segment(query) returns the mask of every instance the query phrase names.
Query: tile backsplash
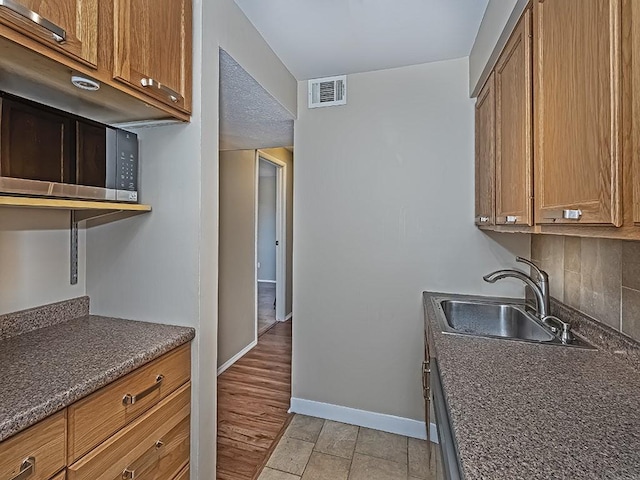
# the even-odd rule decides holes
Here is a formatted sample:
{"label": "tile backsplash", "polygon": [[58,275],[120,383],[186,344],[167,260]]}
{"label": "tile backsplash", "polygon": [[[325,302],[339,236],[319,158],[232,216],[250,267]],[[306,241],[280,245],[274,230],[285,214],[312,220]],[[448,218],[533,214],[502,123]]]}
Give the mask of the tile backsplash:
{"label": "tile backsplash", "polygon": [[551,295],[562,302],[635,339],[640,341],[640,242],[545,235],[532,235],[531,254],[533,261],[549,274]]}

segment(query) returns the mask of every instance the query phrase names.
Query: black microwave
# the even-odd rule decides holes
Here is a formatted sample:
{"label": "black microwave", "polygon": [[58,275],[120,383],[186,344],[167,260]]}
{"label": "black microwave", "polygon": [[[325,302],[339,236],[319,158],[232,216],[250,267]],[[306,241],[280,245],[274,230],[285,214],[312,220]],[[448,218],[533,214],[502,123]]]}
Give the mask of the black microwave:
{"label": "black microwave", "polygon": [[136,134],[106,125],[5,93],[0,91],[0,194],[132,202],[138,202],[138,139]]}

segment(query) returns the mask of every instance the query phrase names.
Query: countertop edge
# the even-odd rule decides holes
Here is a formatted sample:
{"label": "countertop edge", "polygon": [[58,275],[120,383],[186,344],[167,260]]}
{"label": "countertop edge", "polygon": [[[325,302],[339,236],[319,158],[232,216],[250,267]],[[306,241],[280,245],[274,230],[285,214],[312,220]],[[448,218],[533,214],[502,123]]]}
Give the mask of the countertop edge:
{"label": "countertop edge", "polygon": [[[54,396],[28,410],[21,412],[17,416],[9,417],[0,424],[0,442],[18,434],[41,421],[128,374],[137,369],[171,351],[195,339],[196,330],[192,327],[188,327],[123,319],[117,319],[121,320],[160,326],[184,329],[183,333],[174,333],[170,339],[144,351],[117,365],[76,385],[70,390]],[[94,319],[109,318],[95,315],[90,315],[74,319],[90,318]]]}
{"label": "countertop edge", "polygon": [[[504,438],[515,430],[511,426],[501,432],[500,422],[492,420],[485,426],[477,420],[479,414],[496,411],[497,401],[491,401],[493,391],[484,388],[482,381],[474,387],[482,391],[484,401],[472,408],[467,400],[470,389],[466,387],[460,389],[456,382],[460,382],[452,368],[462,360],[482,352],[487,347],[494,349],[502,344],[509,352],[515,352],[514,342],[491,338],[481,339],[472,336],[454,335],[442,332],[433,299],[448,298],[461,299],[478,296],[452,293],[423,291],[423,300],[425,335],[428,328],[431,336],[431,358],[437,358],[442,374],[442,391],[450,409],[448,413],[454,440],[458,449],[460,467],[465,478],[486,478],[487,468],[495,469],[496,478],[551,478],[560,472],[565,473],[573,460],[583,468],[574,478],[595,479],[594,472],[584,465],[597,464],[599,474],[627,472],[634,464],[639,471],[636,455],[638,450],[628,451],[618,445],[634,445],[638,439],[631,434],[632,441],[620,444],[620,439],[601,446],[600,439],[582,435],[583,424],[578,421],[570,422],[563,418],[554,420],[548,433],[544,428],[537,430],[526,430],[522,444],[532,451],[526,450],[519,462],[506,468],[501,467],[514,453],[513,447],[496,447],[500,442],[479,443],[478,438],[487,438],[489,428],[493,430],[495,438]],[[637,369],[614,353],[606,350],[586,336],[587,340],[598,347],[594,350],[530,343],[522,343],[522,356],[531,358],[535,355],[544,355],[547,360],[554,357],[551,352],[558,353],[556,363],[566,365],[567,361],[589,364],[585,368],[592,372],[591,366],[597,365],[603,373],[589,377],[607,385],[620,386],[621,390],[602,390],[601,398],[609,395],[620,408],[626,408],[625,412],[635,411],[636,397],[629,393],[627,379],[635,377],[634,387],[638,392]],[[535,453],[556,451],[560,442],[566,438],[571,429],[563,430],[568,425],[576,428],[583,450],[592,452],[589,457],[576,455],[572,452],[566,453],[572,441],[566,440],[563,453],[552,462],[537,463]],[[610,437],[618,439],[625,431],[619,427],[615,430],[617,410],[602,408],[600,404],[604,398],[594,400],[590,413],[604,411],[599,417],[601,424],[616,431]],[[551,440],[544,441],[538,451],[538,444],[525,441],[535,435],[544,437],[553,434]],[[539,398],[547,398],[545,392],[551,391],[533,383],[532,394]],[[584,387],[580,382],[571,385],[571,378],[563,378],[564,384],[578,392]],[[613,368],[623,380],[612,380],[608,372]],[[571,393],[556,402],[558,407],[566,399],[572,400]],[[467,377],[462,379],[464,385],[474,385]],[[625,417],[625,422],[638,422],[636,415],[633,419]],[[458,446],[458,435],[462,435],[464,445]],[[593,453],[606,451],[603,458]],[[514,437],[508,437],[513,439],[514,445],[521,445]],[[621,476],[616,478],[636,478],[636,476]],[[581,409],[574,409],[577,415],[581,415]],[[569,458],[569,466],[561,462]],[[515,396],[523,390],[514,389]],[[470,375],[475,375],[479,369],[474,369]],[[534,464],[537,469],[534,474],[531,468]],[[610,421],[609,415],[613,415],[615,421]],[[484,365],[483,361],[477,361],[477,365]],[[490,461],[489,452],[495,456]],[[609,478],[604,475],[596,478]],[[531,365],[545,364],[535,362]],[[538,378],[545,378],[538,373]]]}

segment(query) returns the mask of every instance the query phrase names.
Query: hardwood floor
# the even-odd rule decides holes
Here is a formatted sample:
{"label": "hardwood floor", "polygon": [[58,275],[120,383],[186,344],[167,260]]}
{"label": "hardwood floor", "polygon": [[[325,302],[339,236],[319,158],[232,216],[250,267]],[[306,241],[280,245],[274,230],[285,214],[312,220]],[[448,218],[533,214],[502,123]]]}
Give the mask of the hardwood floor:
{"label": "hardwood floor", "polygon": [[225,372],[218,377],[217,480],[252,480],[256,475],[257,471],[265,462],[272,448],[274,448],[290,418],[288,413],[291,388],[291,341],[292,321],[287,321],[275,325],[260,337],[257,346]]}

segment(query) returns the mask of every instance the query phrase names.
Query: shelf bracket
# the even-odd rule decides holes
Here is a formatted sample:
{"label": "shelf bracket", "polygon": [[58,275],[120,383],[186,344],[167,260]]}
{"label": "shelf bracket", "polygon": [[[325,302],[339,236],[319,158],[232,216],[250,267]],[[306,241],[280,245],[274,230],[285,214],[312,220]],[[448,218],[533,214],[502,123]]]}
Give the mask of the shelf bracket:
{"label": "shelf bracket", "polygon": [[78,220],[76,217],[76,211],[72,210],[70,212],[70,284],[75,286],[78,282]]}

